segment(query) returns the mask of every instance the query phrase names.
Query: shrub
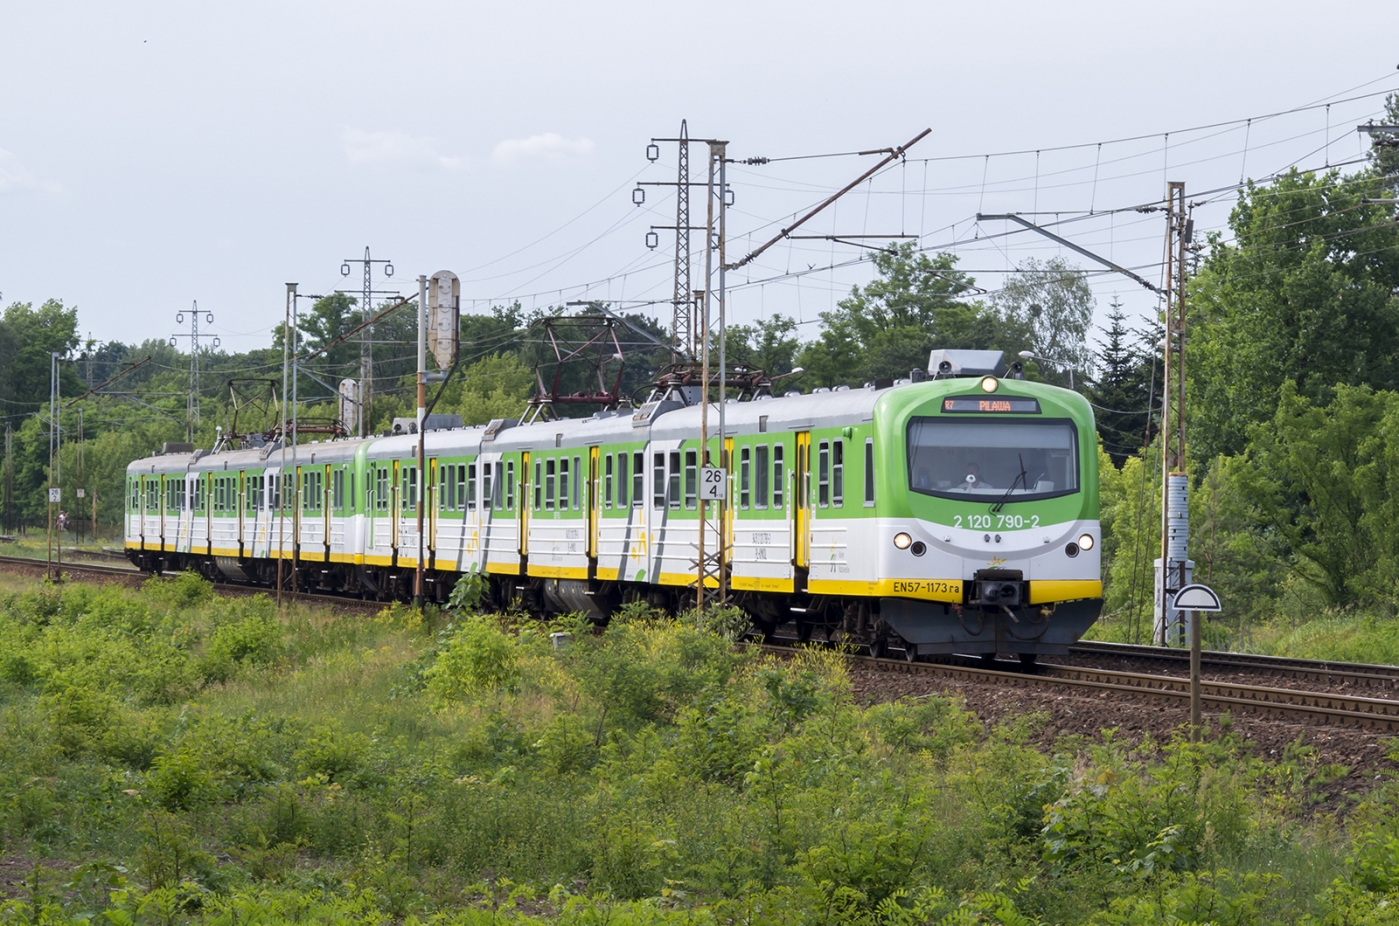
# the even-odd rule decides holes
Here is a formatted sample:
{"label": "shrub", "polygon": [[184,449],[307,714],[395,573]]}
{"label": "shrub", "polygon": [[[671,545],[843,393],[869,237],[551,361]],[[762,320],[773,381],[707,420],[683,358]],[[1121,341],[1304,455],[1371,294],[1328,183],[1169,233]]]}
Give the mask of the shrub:
{"label": "shrub", "polygon": [[501,689],[512,689],[519,683],[521,675],[516,643],[492,618],[473,616],[464,621],[446,642],[435,664],[424,673],[429,691],[439,706],[445,706],[469,696]]}

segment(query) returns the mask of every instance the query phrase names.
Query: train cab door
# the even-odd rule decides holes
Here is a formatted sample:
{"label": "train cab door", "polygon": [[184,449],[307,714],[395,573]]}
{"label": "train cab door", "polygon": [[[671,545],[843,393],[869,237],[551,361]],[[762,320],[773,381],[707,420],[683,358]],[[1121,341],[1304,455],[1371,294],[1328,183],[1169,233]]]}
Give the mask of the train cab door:
{"label": "train cab door", "polygon": [[796,432],[796,449],[793,473],[793,506],[795,517],[795,549],[794,564],[797,568],[809,568],[810,546],[810,454],[811,440],[809,431]]}
{"label": "train cab door", "polygon": [[527,556],[528,547],[528,534],[531,505],[532,500],[530,494],[531,484],[529,476],[530,454],[526,451],[521,454],[521,474],[519,478],[519,487],[517,495],[518,513],[518,552],[521,557]]}
{"label": "train cab door", "polygon": [[321,502],[323,548],[325,561],[329,563],[330,559],[332,535],[332,521],[333,513],[331,504],[332,498],[333,466],[328,464],[323,466],[323,471],[321,484],[318,488]]}
{"label": "train cab door", "polygon": [[401,515],[399,502],[402,489],[400,483],[401,473],[399,461],[395,460],[391,464],[391,468],[389,489],[390,501],[388,513],[391,525],[391,535],[390,539],[391,555],[395,564],[397,563]]}
{"label": "train cab door", "polygon": [[246,501],[247,486],[244,472],[240,470],[236,475],[236,492],[235,497],[237,524],[237,544],[240,557],[244,555],[244,541]]}
{"label": "train cab door", "polygon": [[167,477],[163,474],[159,476],[159,493],[158,498],[159,510],[159,529],[162,552],[165,548],[167,497],[166,499],[167,485]]}
{"label": "train cab door", "polygon": [[600,447],[593,446],[589,448],[589,459],[587,481],[584,494],[587,522],[587,555],[590,560],[595,560],[598,555],[598,537],[600,513],[599,495],[600,475]]}

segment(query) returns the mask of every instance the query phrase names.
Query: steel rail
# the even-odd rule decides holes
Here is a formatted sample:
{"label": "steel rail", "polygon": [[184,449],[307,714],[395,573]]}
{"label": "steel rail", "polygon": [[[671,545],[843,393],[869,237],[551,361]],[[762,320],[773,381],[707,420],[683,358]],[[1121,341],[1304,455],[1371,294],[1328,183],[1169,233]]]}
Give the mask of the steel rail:
{"label": "steel rail", "polygon": [[[1399,667],[1380,664],[1354,663],[1207,650],[1202,653],[1202,664],[1211,667],[1259,670],[1291,675],[1319,682],[1347,682],[1363,686],[1389,688],[1399,687]],[[1082,641],[1069,649],[1072,654],[1102,655],[1188,664],[1188,651],[1153,646]]]}

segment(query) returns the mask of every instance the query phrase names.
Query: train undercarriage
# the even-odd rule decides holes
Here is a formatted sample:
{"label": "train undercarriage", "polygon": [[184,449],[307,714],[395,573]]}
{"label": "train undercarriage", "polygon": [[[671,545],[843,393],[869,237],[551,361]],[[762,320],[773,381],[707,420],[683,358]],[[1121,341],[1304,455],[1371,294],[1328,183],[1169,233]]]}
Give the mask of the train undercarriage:
{"label": "train undercarriage", "polygon": [[[802,642],[817,640],[854,646],[876,656],[900,655],[912,661],[925,656],[966,654],[993,660],[997,654],[1016,654],[1023,663],[1032,664],[1038,655],[1064,654],[1099,616],[1102,600],[1092,599],[1026,605],[1024,594],[1012,596],[1016,606],[975,601],[958,603],[896,598],[835,596],[731,591],[728,602],[748,615],[754,634],[763,639],[780,637]],[[382,566],[283,560],[279,577],[277,560],[131,550],[128,556],[137,567],[152,574],[193,570],[212,582],[276,589],[279,581],[284,591],[350,596],[366,600],[411,601],[414,595],[417,571],[411,566]],[[695,588],[591,580],[492,575],[487,577],[486,600],[492,607],[520,609],[542,617],[577,612],[602,625],[621,606],[639,601],[677,615],[694,607]],[[424,573],[423,600],[445,605],[461,573],[431,569]]]}

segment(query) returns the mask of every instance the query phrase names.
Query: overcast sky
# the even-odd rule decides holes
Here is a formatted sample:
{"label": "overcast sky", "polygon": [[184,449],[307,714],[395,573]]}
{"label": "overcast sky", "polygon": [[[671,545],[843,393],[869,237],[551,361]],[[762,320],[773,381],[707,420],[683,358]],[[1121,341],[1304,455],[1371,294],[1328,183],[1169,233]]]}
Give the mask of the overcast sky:
{"label": "overcast sky", "polygon": [[[365,253],[394,260],[394,283],[414,289],[416,275],[449,268],[462,276],[464,312],[518,299],[527,309],[585,297],[633,305],[670,298],[673,231],[647,250],[647,227],[675,223],[669,190],[650,187],[644,208],[631,205],[635,182],[675,179],[674,146],[647,162],[648,139],[674,134],[685,117],[692,136],[727,138],[731,157],[816,155],[896,145],[932,128],[903,163],[853,192],[809,227],[812,234],[918,234],[924,247],[952,250],[988,291],[1025,257],[1060,255],[1058,246],[973,219],[977,212],[1039,212],[1044,223],[1159,200],[1169,178],[1200,194],[1297,163],[1315,167],[1356,159],[1367,146],[1353,126],[1382,111],[1382,90],[1399,88],[1398,6],[1391,2],[1303,3],[866,3],[448,3],[442,2],[0,3],[0,300],[77,304],[84,333],[131,342],[175,332],[175,314],[197,300],[226,349],[265,346],[282,314],[286,281],[311,294],[361,286],[358,268],[342,278],[341,261]],[[779,311],[800,319],[804,338],[816,335],[818,314],[871,273],[858,249],[828,242],[785,242],[728,279],[737,321]],[[747,252],[797,214],[872,166],[874,158],[843,157],[731,167],[730,259]],[[1155,279],[1163,234],[1159,216],[1120,211],[1060,225],[1061,232]],[[1150,295],[1120,275],[1094,275],[1100,308],[1116,296],[1137,313],[1151,310]],[[1220,228],[1233,193],[1203,195],[1199,227]],[[693,147],[693,175],[703,178],[704,148]],[[1330,99],[1333,105],[1242,123]],[[668,321],[669,305],[645,309]]]}

